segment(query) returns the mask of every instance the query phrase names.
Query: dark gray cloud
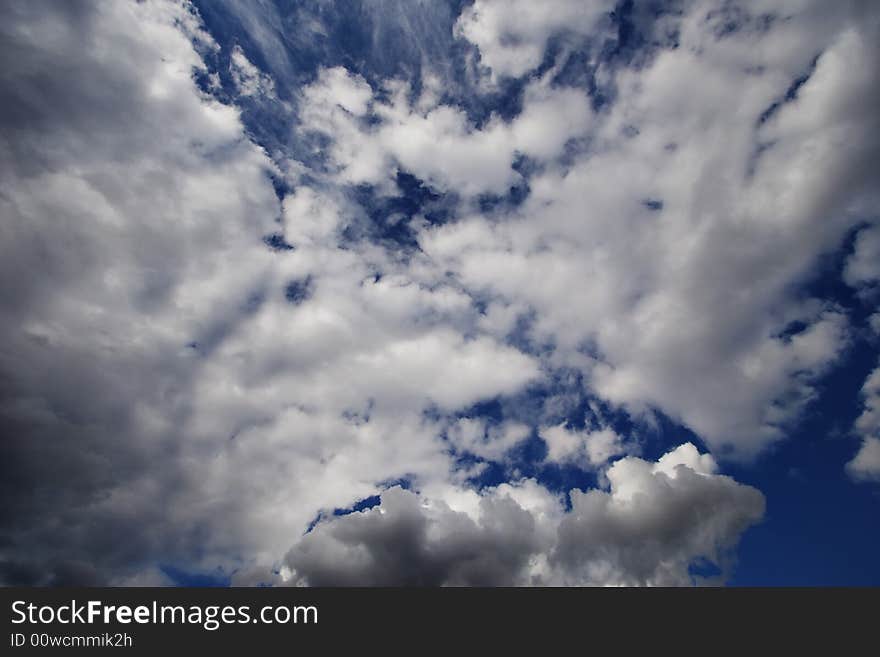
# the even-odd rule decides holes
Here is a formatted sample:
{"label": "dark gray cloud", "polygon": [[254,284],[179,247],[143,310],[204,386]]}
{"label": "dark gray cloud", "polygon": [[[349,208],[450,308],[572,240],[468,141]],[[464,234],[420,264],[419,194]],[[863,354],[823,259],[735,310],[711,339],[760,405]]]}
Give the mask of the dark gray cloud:
{"label": "dark gray cloud", "polygon": [[364,513],[356,513],[319,525],[288,554],[288,563],[312,586],[429,586],[452,585],[493,586],[508,585],[518,580],[531,555],[538,550],[534,518],[509,498],[485,499],[480,502],[481,525],[467,515],[442,506],[434,511],[425,510],[418,495],[396,488],[382,493],[382,505]]}
{"label": "dark gray cloud", "polygon": [[598,491],[572,493],[572,510],[560,523],[558,541],[550,561],[566,574],[564,580],[568,585],[594,581],[609,577],[609,583],[624,585],[679,585],[688,582],[689,567],[705,559],[719,567],[720,576],[716,582],[723,582],[732,564],[733,550],[742,532],[763,517],[764,497],[755,489],[737,484],[728,478],[703,475],[682,466],[672,480],[654,475],[642,496],[631,500],[629,507],[621,508],[613,499]]}
{"label": "dark gray cloud", "polygon": [[[180,307],[180,294],[205,272],[206,257],[229,248],[259,249],[259,223],[268,228],[277,207],[257,151],[245,141],[234,110],[207,102],[196,93],[190,74],[201,63],[190,42],[203,38],[194,15],[183,6],[157,5],[36,2],[4,4],[0,32],[2,108],[0,114],[0,212],[3,216],[0,261],[0,491],[4,498],[0,548],[8,583],[107,583],[166,554],[169,558],[198,548],[198,527],[174,522],[168,512],[194,484],[180,462],[179,428],[186,418],[193,368],[183,344],[196,328],[186,316],[197,309]],[[236,317],[222,297],[242,294],[233,287],[208,295],[220,304],[216,314]]]}
{"label": "dark gray cloud", "polygon": [[610,490],[571,491],[571,510],[564,511],[558,501],[538,493],[525,482],[521,489],[508,486],[486,491],[469,510],[453,510],[446,504],[396,487],[383,493],[380,506],[321,522],[292,548],[286,559],[294,583],[321,586],[375,586],[624,585],[686,585],[693,581],[689,567],[709,561],[719,567],[717,582],[723,582],[731,564],[732,552],[742,532],[763,517],[764,499],[759,491],[716,474],[712,458],[699,457],[692,445],[683,445],[653,464],[630,456],[617,462],[609,469]]}

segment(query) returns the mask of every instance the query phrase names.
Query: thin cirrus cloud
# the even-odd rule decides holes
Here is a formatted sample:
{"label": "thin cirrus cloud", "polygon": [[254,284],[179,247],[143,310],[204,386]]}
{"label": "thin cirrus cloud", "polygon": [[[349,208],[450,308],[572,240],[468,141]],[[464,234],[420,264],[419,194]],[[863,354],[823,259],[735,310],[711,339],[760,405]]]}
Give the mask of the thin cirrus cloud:
{"label": "thin cirrus cloud", "polygon": [[[334,50],[335,19],[302,5],[285,33],[277,8],[160,2],[20,3],[3,6],[0,141],[0,414],[4,507],[0,532],[0,578],[7,584],[168,584],[176,570],[216,574],[237,584],[688,585],[701,562],[718,566],[717,583],[730,576],[741,535],[765,516],[763,493],[722,473],[727,463],[743,469],[787,439],[863,326],[846,306],[806,286],[825,255],[853,243],[842,277],[866,309],[875,304],[878,130],[878,12],[869,3],[763,2],[732,14],[729,3],[687,2],[676,12],[632,15],[640,47],[622,44],[612,3],[474,3],[460,10],[408,7],[399,31],[389,4],[364,9],[379,52],[360,68]],[[852,460],[836,469],[869,483],[878,473],[875,373],[866,381]],[[694,434],[703,448],[669,434],[659,450],[645,439],[661,416]],[[216,11],[236,12],[243,28],[230,37],[211,20]],[[579,471],[580,485],[561,485],[546,474]],[[373,508],[347,512],[376,494]]]}

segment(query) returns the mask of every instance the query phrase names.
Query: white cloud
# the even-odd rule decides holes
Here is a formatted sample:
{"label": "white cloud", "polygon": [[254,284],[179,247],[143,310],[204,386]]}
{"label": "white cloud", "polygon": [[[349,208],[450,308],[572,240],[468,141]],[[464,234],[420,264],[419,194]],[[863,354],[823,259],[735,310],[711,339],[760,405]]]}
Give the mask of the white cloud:
{"label": "white cloud", "polygon": [[[329,152],[338,171],[337,180],[345,183],[387,185],[397,168],[402,168],[439,189],[471,194],[486,192],[503,193],[521,178],[512,166],[517,155],[525,155],[542,160],[550,160],[561,154],[568,140],[583,134],[589,125],[591,113],[586,95],[579,90],[554,88],[541,81],[533,82],[525,92],[523,112],[509,123],[496,116],[478,130],[472,125],[463,110],[449,105],[426,105],[423,98],[413,107],[408,100],[409,88],[401,82],[388,82],[388,102],[373,99],[371,89],[363,79],[340,68],[321,71],[317,81],[303,90],[302,131],[323,133],[333,139]],[[372,110],[381,121],[376,126],[362,120],[372,99]]]}
{"label": "white cloud", "polygon": [[519,423],[504,423],[500,425],[490,425],[485,419],[461,418],[454,423],[448,431],[448,438],[451,444],[459,451],[464,451],[489,460],[501,460],[506,452],[518,445],[530,435],[530,428],[526,425]]}
{"label": "white cloud", "polygon": [[870,436],[863,439],[862,445],[856,455],[851,461],[847,463],[847,469],[853,478],[860,481],[880,480],[880,438]]}
{"label": "white cloud", "polygon": [[317,81],[304,90],[304,96],[308,104],[317,108],[340,108],[355,116],[362,116],[367,112],[372,96],[372,89],[361,76],[351,74],[345,69],[341,67],[321,70]]}
{"label": "white cloud", "polygon": [[862,439],[861,447],[852,460],[847,463],[846,467],[848,472],[855,480],[862,481],[880,480],[880,367],[873,370],[863,385],[861,393],[864,400],[864,409],[855,424],[855,430]]}
{"label": "white cloud", "polygon": [[[534,314],[529,334],[537,344],[553,344],[550,364],[581,367],[591,391],[636,413],[657,408],[695,430],[713,449],[727,449],[732,457],[748,458],[783,436],[815,394],[813,385],[848,344],[848,321],[837,308],[799,296],[797,290],[823,254],[837,248],[871,208],[878,208],[876,167],[878,118],[864,101],[877,93],[875,18],[843,10],[826,16],[821,3],[809,3],[766,31],[742,30],[719,39],[704,18],[709,3],[699,3],[679,19],[680,48],[661,51],[643,67],[619,70],[615,105],[590,120],[589,147],[569,169],[549,166],[530,179],[531,197],[502,222],[477,215],[441,227],[425,227],[418,236],[421,248],[469,288],[497,302],[494,318],[501,335],[512,325],[497,313],[506,308]],[[792,100],[784,101],[793,80],[808,71],[818,49],[822,52],[812,73]],[[799,321],[807,328],[793,337],[785,331]]]}
{"label": "white cloud", "polygon": [[479,50],[482,64],[490,68],[494,76],[507,76],[518,77],[538,67],[542,60],[548,38],[564,32],[585,36],[591,34],[599,23],[614,7],[614,3],[607,0],[591,2],[583,2],[576,0],[547,0],[537,3],[526,0],[479,0],[465,8],[455,25],[455,33],[476,45]]}
{"label": "white cloud", "polygon": [[853,287],[876,285],[880,278],[880,226],[874,225],[859,232],[856,240],[853,255],[848,259],[844,272],[844,280]]}
{"label": "white cloud", "polygon": [[622,438],[609,428],[601,428],[594,430],[577,431],[569,430],[564,423],[560,425],[542,428],[539,434],[548,446],[547,461],[559,463],[572,463],[587,468],[600,466],[604,464],[610,459],[625,452]]}
{"label": "white cloud", "polygon": [[684,466],[699,474],[709,475],[718,473],[718,466],[711,454],[700,454],[696,447],[691,443],[685,443],[674,450],[662,456],[653,468],[654,473],[661,472],[672,478],[676,477],[679,466]]}
{"label": "white cloud", "polygon": [[240,46],[236,45],[232,49],[230,57],[230,72],[240,95],[245,96],[257,96],[274,97],[276,93],[274,81],[254,65],[246,56]]}

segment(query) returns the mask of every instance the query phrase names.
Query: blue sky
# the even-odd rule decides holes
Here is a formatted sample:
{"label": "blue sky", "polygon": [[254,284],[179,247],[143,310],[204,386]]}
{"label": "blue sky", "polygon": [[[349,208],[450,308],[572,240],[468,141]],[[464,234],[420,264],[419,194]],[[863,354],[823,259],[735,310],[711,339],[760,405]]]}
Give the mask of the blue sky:
{"label": "blue sky", "polygon": [[2,91],[2,256],[0,378],[4,495],[0,571],[3,582],[213,585],[877,585],[880,493],[880,226],[877,50],[880,13],[870,2],[683,0],[679,2],[477,0],[473,2],[193,2],[18,4],[4,6]]}

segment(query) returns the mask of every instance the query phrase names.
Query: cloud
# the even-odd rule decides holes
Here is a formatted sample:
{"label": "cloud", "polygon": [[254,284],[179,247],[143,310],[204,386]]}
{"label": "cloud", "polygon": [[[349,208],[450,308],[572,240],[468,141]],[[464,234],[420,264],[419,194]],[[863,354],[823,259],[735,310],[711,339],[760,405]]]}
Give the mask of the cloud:
{"label": "cloud", "polygon": [[303,93],[308,105],[313,106],[316,110],[329,108],[332,112],[339,108],[354,116],[362,116],[367,112],[372,96],[372,89],[361,76],[351,74],[341,66],[330,69],[325,69],[320,72],[317,81],[305,89]]}
{"label": "cloud", "polygon": [[239,45],[235,45],[232,50],[230,57],[230,73],[240,95],[245,96],[259,96],[274,97],[276,93],[274,81],[250,62]]}
{"label": "cloud", "polygon": [[609,428],[602,428],[591,431],[571,431],[563,424],[556,426],[541,428],[540,435],[547,445],[548,451],[546,461],[560,463],[571,462],[586,468],[600,466],[613,457],[624,453],[623,441],[621,437]]}
{"label": "cloud", "polygon": [[860,231],[856,239],[853,253],[847,262],[844,271],[844,279],[847,284],[853,287],[871,286],[880,281],[880,238],[880,227],[875,225]]}
{"label": "cloud", "polygon": [[[566,143],[584,133],[589,123],[591,113],[587,96],[576,89],[555,88],[542,81],[535,82],[525,90],[523,111],[509,123],[496,116],[477,129],[463,110],[455,106],[432,103],[428,92],[414,106],[409,100],[411,89],[401,81],[389,81],[386,86],[388,101],[375,98],[375,91],[360,77],[337,67],[321,71],[316,81],[303,90],[300,131],[324,134],[332,140],[328,151],[336,170],[335,180],[349,184],[388,185],[396,169],[403,169],[439,189],[473,195],[487,192],[504,193],[522,178],[512,167],[517,157],[525,155],[544,162],[562,154]],[[369,109],[378,121],[367,121]]]}
{"label": "cloud", "polygon": [[[799,293],[822,255],[837,248],[877,203],[877,117],[865,100],[876,94],[876,19],[853,6],[827,17],[817,2],[765,31],[735,30],[721,38],[703,19],[708,3],[696,3],[678,19],[679,48],[661,50],[641,66],[618,70],[614,103],[591,119],[584,148],[569,166],[546,166],[529,178],[530,196],[501,221],[477,213],[445,226],[425,226],[417,236],[422,250],[457,276],[466,288],[490,300],[489,318],[506,308],[532,318],[528,336],[533,344],[551,345],[550,364],[581,367],[591,392],[637,415],[657,409],[694,430],[714,449],[746,460],[785,436],[815,394],[814,382],[836,362],[849,343],[848,319],[835,305]],[[793,96],[785,98],[792,83],[812,69]],[[506,336],[511,323],[500,323],[498,333]],[[699,90],[687,81],[701,79]]]}
{"label": "cloud", "polygon": [[847,463],[847,469],[853,478],[858,481],[875,481],[880,480],[880,438],[870,436],[863,439],[862,445],[853,459]]}
{"label": "cloud", "polygon": [[631,456],[619,460],[608,470],[610,490],[571,491],[571,510],[528,480],[483,491],[475,504],[457,510],[444,501],[393,487],[382,494],[380,506],[321,522],[292,548],[287,557],[289,582],[321,586],[384,585],[677,585],[692,583],[689,565],[706,560],[724,566],[742,531],[763,516],[764,498],[758,491],[715,473],[714,461],[686,443],[653,464]]}
{"label": "cloud", "polygon": [[738,484],[728,477],[713,474],[715,467],[712,457],[700,456],[692,445],[685,444],[664,456],[656,465],[631,456],[616,462],[606,473],[611,485],[611,495],[598,491],[572,492],[572,509],[559,526],[559,541],[551,561],[563,566],[562,580],[566,585],[584,582],[610,584],[682,585],[689,582],[688,567],[704,559],[726,569],[730,550],[746,527],[763,517],[764,497],[754,489]]}
{"label": "cloud", "polygon": [[[853,426],[853,432],[861,438],[862,443],[855,456],[846,465],[847,472],[856,481],[880,481],[880,365],[868,375],[861,389],[861,397],[863,401],[863,410]],[[857,235],[852,253],[846,261],[843,273],[845,282],[855,288],[866,304],[871,303],[872,294],[880,277],[880,269],[877,264],[877,260],[880,255],[880,229],[875,225],[861,230]],[[880,334],[880,313],[876,312],[868,318],[868,324],[872,332],[874,341]]]}
{"label": "cloud", "polygon": [[417,495],[398,488],[383,492],[381,506],[367,512],[352,514],[318,527],[298,544],[287,557],[297,576],[314,586],[415,585],[436,586],[446,584],[475,585],[501,585],[513,582],[534,548],[534,518],[510,499],[485,499],[480,503],[483,516],[480,526],[467,515],[453,511],[441,502],[434,506],[424,507]]}
{"label": "cloud", "polygon": [[856,481],[880,481],[880,366],[872,371],[862,387],[861,394],[864,401],[864,407],[863,411],[856,421],[854,429],[862,439],[862,445],[853,459],[846,464],[847,471]]}
{"label": "cloud", "polygon": [[488,460],[501,461],[505,453],[516,446],[529,437],[531,432],[529,426],[519,423],[511,422],[498,425],[489,424],[485,419],[462,418],[456,421],[448,431],[448,440],[458,451],[467,452]]}
{"label": "cloud", "polygon": [[477,45],[482,65],[490,68],[493,75],[518,77],[538,67],[542,60],[548,39],[563,32],[586,36],[593,32],[602,18],[607,16],[614,7],[614,2],[606,1],[585,3],[574,0],[553,0],[539,4],[523,0],[508,2],[493,0],[479,0],[465,8],[455,24],[455,34]]}

